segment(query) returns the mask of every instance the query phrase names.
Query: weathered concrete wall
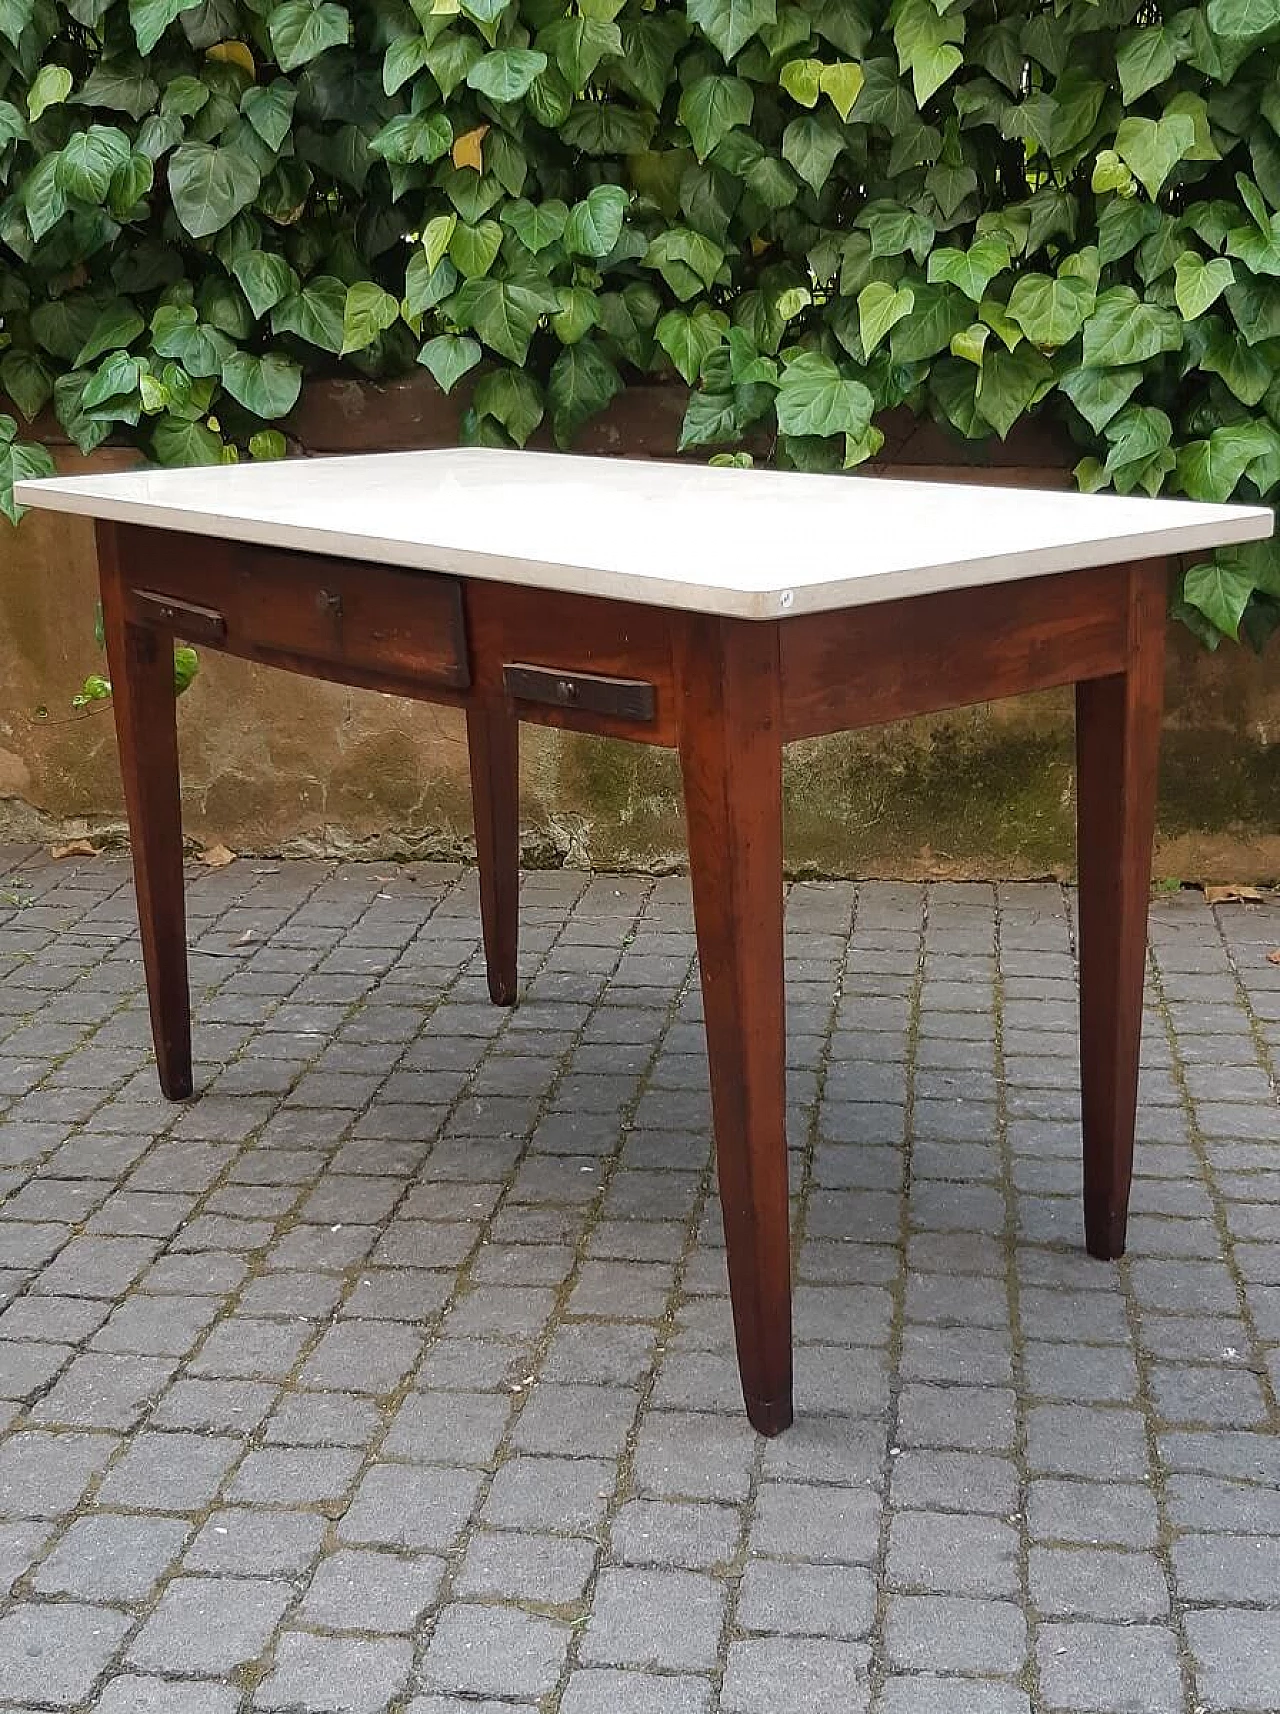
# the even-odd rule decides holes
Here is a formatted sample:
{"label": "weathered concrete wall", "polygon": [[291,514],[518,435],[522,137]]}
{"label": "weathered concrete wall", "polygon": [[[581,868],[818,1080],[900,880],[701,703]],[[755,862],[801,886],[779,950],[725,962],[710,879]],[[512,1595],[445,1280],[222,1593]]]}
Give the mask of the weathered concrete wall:
{"label": "weathered concrete wall", "polygon": [[[180,704],[185,819],[191,838],[253,852],[353,851],[381,855],[440,855],[467,850],[471,822],[462,721],[450,711],[321,683],[205,653],[201,675]],[[1030,876],[1069,871],[1073,861],[1070,697],[1053,692],[793,747],[788,764],[789,860],[797,871],[849,875]],[[75,715],[69,702],[85,675],[101,666],[92,635],[95,576],[91,530],[78,520],[32,512],[16,532],[0,523],[0,839],[122,833],[123,819],[111,717],[105,705]],[[1179,627],[1172,628],[1158,868],[1162,876],[1206,880],[1273,880],[1280,875],[1280,647],[1261,661],[1234,647],[1209,656]],[[527,727],[521,729],[527,861],[667,868],[683,862],[683,836],[676,766],[667,753]]]}

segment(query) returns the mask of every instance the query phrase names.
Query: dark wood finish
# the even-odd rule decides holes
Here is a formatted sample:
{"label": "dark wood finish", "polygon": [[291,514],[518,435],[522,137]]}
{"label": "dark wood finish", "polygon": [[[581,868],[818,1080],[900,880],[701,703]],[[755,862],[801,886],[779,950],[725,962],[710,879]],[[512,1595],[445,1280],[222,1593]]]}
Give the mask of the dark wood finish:
{"label": "dark wood finish", "polygon": [[491,698],[470,702],[466,715],[481,906],[482,930],[489,995],[495,1005],[513,1005],[517,991],[519,853],[518,754],[518,720],[506,706]]}
{"label": "dark wood finish", "polygon": [[1087,1248],[1100,1257],[1122,1253],[1131,1169],[1163,647],[1164,571],[1158,566],[1089,570],[790,619],[730,620],[168,532],[99,524],[103,604],[161,1087],[174,1098],[192,1091],[171,642],[175,635],[293,671],[460,707],[466,711],[489,993],[499,1005],[513,1002],[517,982],[518,720],[678,748],[683,776],[721,1192],[740,1371],[749,1418],[763,1434],[778,1434],[792,1419],[783,972],[781,749],[785,741],[1071,682],[1078,687],[1082,1070]]}
{"label": "dark wood finish", "polygon": [[214,611],[226,629],[221,639],[205,634],[190,637],[233,654],[321,676],[358,679],[363,675],[420,685],[465,689],[470,681],[460,582],[452,578],[224,540],[131,529],[122,533],[129,562],[142,589],[130,599],[130,617],[145,619],[158,601],[173,607],[177,634],[188,636],[181,622],[185,611]]}
{"label": "dark wood finish", "polygon": [[162,1091],[169,1099],[184,1099],[193,1093],[189,987],[185,928],[180,791],[176,726],[176,696],[171,632],[165,629],[135,624],[126,616],[125,585],[114,525],[99,521],[96,532],[104,632],[121,769],[132,846],[135,887],[152,1030]]}
{"label": "dark wood finish", "polygon": [[515,701],[591,711],[625,720],[648,723],[654,719],[656,703],[654,687],[644,681],[591,674],[562,672],[556,669],[516,663],[503,667],[503,682],[508,695]]}
{"label": "dark wood finish", "polygon": [[1111,569],[1101,568],[851,608],[838,612],[799,616],[780,625],[786,741],[958,707],[1122,671],[1127,653],[1127,612],[1123,582]]}
{"label": "dark wood finish", "polygon": [[130,608],[139,618],[179,635],[188,642],[222,648],[226,645],[227,628],[224,616],[215,610],[188,602],[176,600],[148,589],[130,591]]}
{"label": "dark wood finish", "polygon": [[747,1414],[761,1434],[777,1435],[793,1420],[785,1068],[781,789],[781,688],[776,624],[686,617],[672,624],[677,656],[679,742],[709,1060],[717,1161],[739,1364]]}
{"label": "dark wood finish", "polygon": [[1154,837],[1166,619],[1166,576],[1162,564],[1136,564],[1115,581],[1126,591],[1129,625],[1126,671],[1076,685],[1081,1065],[1086,1247],[1092,1256],[1110,1260],[1124,1253],[1134,1143],[1152,847]]}

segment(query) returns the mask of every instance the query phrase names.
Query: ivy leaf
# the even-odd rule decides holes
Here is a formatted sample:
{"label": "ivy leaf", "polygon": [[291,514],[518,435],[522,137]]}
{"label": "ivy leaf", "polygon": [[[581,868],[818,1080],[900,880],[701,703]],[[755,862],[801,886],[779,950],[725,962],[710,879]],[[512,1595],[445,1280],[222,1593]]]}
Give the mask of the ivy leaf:
{"label": "ivy leaf", "polygon": [[282,149],[291,127],[297,92],[288,80],[281,78],[266,86],[253,86],[245,90],[241,98],[241,110],[254,130],[273,152]]}
{"label": "ivy leaf", "polygon": [[578,95],[582,92],[604,58],[622,56],[622,39],[618,26],[609,19],[586,15],[558,19],[542,28],[537,38],[540,47],[547,48],[572,92]]}
{"label": "ivy leaf", "polygon": [[750,124],[755,100],[750,85],[740,78],[720,75],[708,75],[694,81],[685,90],[679,103],[678,116],[691,138],[699,161],[704,161],[733,128]]}
{"label": "ivy leaf", "polygon": [[258,357],[243,351],[234,351],[223,363],[221,374],[222,385],[230,395],[254,415],[269,420],[286,416],[296,403],[301,389],[302,373],[301,366],[278,354],[271,353]]}
{"label": "ivy leaf", "polygon": [[157,462],[165,466],[192,466],[216,464],[221,462],[223,451],[222,438],[202,422],[184,420],[167,414],[158,421],[152,437],[152,446]]}
{"label": "ivy leaf", "polygon": [[720,52],[727,63],[764,27],[777,21],[776,0],[687,0],[688,16]]}
{"label": "ivy leaf", "polygon": [[0,360],[0,383],[8,397],[16,406],[26,421],[31,422],[52,396],[53,382],[48,369],[42,360],[31,351],[19,348],[8,350]]}
{"label": "ivy leaf", "polygon": [[891,355],[895,363],[913,363],[927,359],[948,348],[951,338],[967,326],[972,314],[971,306],[960,296],[946,287],[919,282],[913,288],[914,302],[911,314],[892,329],[890,336]]}
{"label": "ivy leaf", "polygon": [[956,44],[963,40],[965,31],[963,14],[940,15],[931,0],[902,0],[897,7],[893,33],[901,72],[911,71],[917,107],[922,107],[963,64],[963,55]]}
{"label": "ivy leaf", "polygon": [[359,281],[348,288],[343,307],[343,329],[341,355],[361,350],[368,346],[399,318],[399,302],[375,282]]}
{"label": "ivy leaf", "polygon": [[586,198],[571,209],[564,227],[563,238],[566,249],[573,253],[599,259],[608,255],[618,243],[629,199],[625,190],[616,185],[598,185],[589,192]]}
{"label": "ivy leaf", "polygon": [[1188,442],[1177,453],[1177,479],[1182,491],[1194,500],[1222,502],[1230,500],[1242,478],[1253,463],[1273,450],[1271,432],[1255,422],[1217,428],[1205,439]]}
{"label": "ivy leaf", "polygon": [[78,93],[71,100],[75,104],[121,111],[138,121],[153,108],[159,97],[159,88],[142,62],[132,55],[115,55],[96,64]]}
{"label": "ivy leaf", "polygon": [[520,366],[525,362],[530,341],[540,318],[557,307],[558,293],[543,280],[525,279],[498,280],[487,277],[465,282],[450,301],[451,312],[459,325],[473,329],[490,349]]}
{"label": "ivy leaf", "polygon": [[146,324],[134,305],[124,299],[116,299],[104,305],[96,317],[88,334],[75,357],[75,368],[83,368],[105,352],[127,348],[143,331]]}
{"label": "ivy leaf", "polygon": [[643,259],[645,266],[657,269],[675,294],[684,301],[692,298],[711,285],[724,262],[724,250],[701,234],[687,228],[672,227],[661,233],[650,243]]}
{"label": "ivy leaf", "polygon": [[[41,67],[31,84],[27,96],[27,110],[30,119],[34,124],[48,108],[63,104],[73,87],[72,74],[62,65],[48,64]],[[11,135],[20,135],[14,130]]]}
{"label": "ivy leaf", "polygon": [[1195,145],[1195,127],[1191,118],[1184,114],[1169,114],[1157,121],[1139,117],[1129,117],[1121,122],[1115,137],[1115,151],[1141,182],[1153,202],[1173,168]]}
{"label": "ivy leaf", "polygon": [[58,473],[52,457],[45,446],[22,442],[12,441],[0,447],[0,511],[15,526],[27,510],[13,499],[13,486],[15,482],[53,476]]}
{"label": "ivy leaf", "polygon": [[1217,35],[1228,38],[1252,39],[1274,30],[1280,21],[1280,11],[1275,0],[1209,0],[1206,17],[1209,27]]}
{"label": "ivy leaf", "polygon": [[874,406],[873,396],[862,383],[844,377],[833,361],[817,353],[807,352],[788,363],[782,371],[776,405],[779,430],[784,434],[825,436],[844,434],[861,437],[869,427]]}
{"label": "ivy leaf", "polygon": [[1189,249],[1178,257],[1175,263],[1175,301],[1184,320],[1191,321],[1205,313],[1234,280],[1234,269],[1230,260],[1220,257],[1207,261]]}
{"label": "ivy leaf", "polygon": [[520,100],[549,63],[546,54],[535,50],[515,48],[488,53],[476,62],[467,73],[466,82],[469,87],[497,102],[511,102]]}
{"label": "ivy leaf", "polygon": [[950,283],[957,287],[974,302],[980,302],[993,278],[1010,265],[1008,246],[998,238],[981,238],[966,251],[950,248],[936,250],[929,254],[927,276],[929,283]]}
{"label": "ivy leaf", "polygon": [[1130,404],[1108,424],[1105,435],[1110,447],[1104,468],[1109,475],[1120,472],[1127,466],[1146,463],[1170,444],[1173,428],[1167,415],[1157,408]]}
{"label": "ivy leaf", "polygon": [[560,238],[564,231],[569,211],[565,203],[555,199],[536,205],[524,199],[505,203],[499,215],[500,221],[511,229],[527,250],[536,255]]}
{"label": "ivy leaf", "polygon": [[243,253],[232,263],[232,271],[255,316],[259,318],[298,288],[297,276],[281,255],[251,249]]}
{"label": "ivy leaf", "polygon": [[898,322],[910,314],[914,306],[915,296],[911,288],[904,286],[896,289],[883,281],[873,281],[863,288],[857,299],[860,337],[865,357],[869,359],[876,348]]}
{"label": "ivy leaf", "polygon": [[106,200],[113,175],[130,157],[129,141],[122,131],[114,127],[91,125],[86,130],[74,133],[63,147],[57,159],[56,184],[65,196],[86,203],[98,205]]}
{"label": "ivy leaf", "polygon": [[1146,362],[1166,351],[1178,351],[1183,341],[1181,324],[1172,312],[1140,300],[1131,288],[1117,285],[1098,297],[1094,312],[1084,325],[1084,364],[1094,368],[1123,367]]}
{"label": "ivy leaf", "polygon": [[821,79],[824,67],[821,60],[810,58],[798,58],[788,62],[779,73],[779,85],[801,106],[811,109],[817,105],[822,92]]}
{"label": "ivy leaf", "polygon": [[1143,373],[1140,368],[1097,369],[1082,367],[1068,373],[1059,383],[1062,390],[1093,429],[1099,433],[1127,402],[1142,381]]}
{"label": "ivy leaf", "polygon": [[310,63],[331,47],[345,46],[351,36],[351,20],[346,8],[329,0],[285,0],[272,8],[268,21],[268,31],[277,63],[282,71],[288,72]]}
{"label": "ivy leaf", "polygon": [[184,229],[194,238],[206,237],[225,228],[236,215],[253,202],[261,187],[261,175],[253,160],[239,149],[189,141],[176,149],[169,163],[168,182],[175,212]]}
{"label": "ivy leaf", "polygon": [[557,445],[563,449],[569,447],[582,423],[603,408],[623,387],[622,380],[596,340],[583,339],[563,350],[551,369],[547,391],[553,434]]}
{"label": "ivy leaf", "polygon": [[1079,331],[1094,305],[1096,291],[1085,279],[1069,276],[1056,277],[1037,273],[1023,274],[1016,280],[1008,301],[1007,312],[1032,343],[1044,349],[1055,349],[1069,342]]}
{"label": "ivy leaf", "polygon": [[847,122],[865,84],[865,74],[860,63],[842,62],[823,67],[820,76],[821,89],[831,102],[843,121]]}
{"label": "ivy leaf", "polygon": [[1253,575],[1221,559],[1194,566],[1186,575],[1183,582],[1183,599],[1204,614],[1217,629],[1233,639],[1238,641],[1240,622],[1253,594],[1254,584]]}
{"label": "ivy leaf", "polygon": [[495,221],[486,219],[475,225],[457,224],[449,244],[449,256],[463,278],[476,278],[488,273],[500,250],[503,236],[501,226]]}
{"label": "ivy leaf", "polygon": [[272,328],[274,332],[291,332],[307,343],[334,354],[342,352],[344,340],[344,314],[348,287],[334,276],[321,275],[310,278],[298,292],[281,301],[272,311]]}
{"label": "ivy leaf", "polygon": [[1177,67],[1179,40],[1172,30],[1163,25],[1128,32],[1115,53],[1124,104],[1131,107],[1148,91],[1166,80]]}
{"label": "ivy leaf", "polygon": [[832,124],[827,117],[806,116],[795,119],[787,126],[782,139],[782,157],[814,191],[819,191],[829,178],[833,165],[845,147],[845,139],[839,127]]}
{"label": "ivy leaf", "polygon": [[479,417],[490,416],[503,425],[517,445],[523,446],[542,420],[544,409],[540,390],[536,382],[523,372],[500,370],[487,375],[478,383],[473,396],[473,408]]}
{"label": "ivy leaf", "polygon": [[1035,348],[1025,343],[1012,352],[998,348],[985,354],[975,394],[978,410],[1003,440],[1014,424],[1026,411],[1045,384],[1052,379],[1052,369],[1047,359]]}
{"label": "ivy leaf", "polygon": [[129,16],[139,53],[144,56],[149,55],[164,33],[180,14],[198,4],[200,0],[129,0]]}
{"label": "ivy leaf", "polygon": [[478,341],[465,336],[451,335],[439,335],[426,343],[419,352],[417,362],[428,369],[444,393],[449,394],[460,378],[476,366],[483,354]]}
{"label": "ivy leaf", "polygon": [[690,312],[673,308],[657,323],[655,334],[657,341],[667,353],[684,380],[691,385],[696,381],[706,357],[723,343],[729,331],[729,320],[723,313],[701,303]]}

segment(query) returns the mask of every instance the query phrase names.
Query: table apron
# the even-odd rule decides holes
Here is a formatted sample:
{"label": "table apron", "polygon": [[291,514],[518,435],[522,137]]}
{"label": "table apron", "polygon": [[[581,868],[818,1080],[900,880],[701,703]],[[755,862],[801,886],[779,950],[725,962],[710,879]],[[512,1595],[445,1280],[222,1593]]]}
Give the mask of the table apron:
{"label": "table apron", "polygon": [[1102,567],[793,618],[780,622],[783,740],[787,741],[879,724],[1124,672],[1128,647],[1130,581],[1124,567]]}

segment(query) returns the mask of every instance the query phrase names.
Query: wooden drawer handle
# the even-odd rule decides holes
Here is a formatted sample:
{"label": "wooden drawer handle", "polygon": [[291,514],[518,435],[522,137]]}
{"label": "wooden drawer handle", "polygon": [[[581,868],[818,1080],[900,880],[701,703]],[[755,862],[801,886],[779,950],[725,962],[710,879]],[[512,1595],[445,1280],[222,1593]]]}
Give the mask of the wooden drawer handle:
{"label": "wooden drawer handle", "polygon": [[134,590],[132,594],[132,604],[139,619],[170,629],[187,640],[215,646],[225,641],[227,632],[226,620],[218,611],[148,590]]}
{"label": "wooden drawer handle", "polygon": [[554,668],[515,663],[503,667],[504,688],[513,699],[584,711],[633,721],[652,722],[656,715],[655,688],[649,682],[566,671]]}

